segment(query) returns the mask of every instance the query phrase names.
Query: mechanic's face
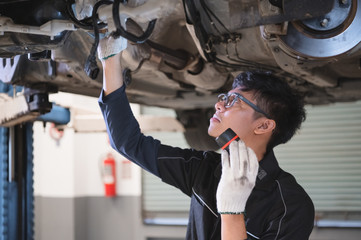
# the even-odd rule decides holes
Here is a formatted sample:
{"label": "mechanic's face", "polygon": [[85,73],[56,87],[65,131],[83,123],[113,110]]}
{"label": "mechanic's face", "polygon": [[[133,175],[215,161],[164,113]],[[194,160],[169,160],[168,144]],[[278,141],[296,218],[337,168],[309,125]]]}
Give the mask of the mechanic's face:
{"label": "mechanic's face", "polygon": [[[254,104],[256,104],[256,102],[252,100],[254,95],[250,92],[244,92],[239,88],[231,90],[228,94],[229,98],[221,98],[215,105],[216,112],[210,120],[210,124],[208,130],[209,135],[213,137],[217,137],[230,127],[244,142],[251,135],[252,135],[257,123],[255,117],[254,118],[255,111],[252,107],[243,101],[236,97],[232,96],[232,93],[236,93],[240,94],[249,101]],[[228,100],[228,102],[225,101]]]}

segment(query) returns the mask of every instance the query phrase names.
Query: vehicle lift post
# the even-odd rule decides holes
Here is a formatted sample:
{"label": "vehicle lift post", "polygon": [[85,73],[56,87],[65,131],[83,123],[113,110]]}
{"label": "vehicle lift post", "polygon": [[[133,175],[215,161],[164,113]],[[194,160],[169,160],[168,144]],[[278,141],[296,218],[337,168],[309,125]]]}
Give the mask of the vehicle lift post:
{"label": "vehicle lift post", "polygon": [[[48,102],[48,95],[43,91],[34,90],[27,89],[28,93],[30,92],[26,98],[26,102],[28,105],[28,111],[24,111],[24,106],[11,105],[11,104],[20,102],[9,99],[3,104],[9,105],[13,108],[19,107],[20,111],[11,117],[0,119],[0,239],[5,240],[30,240],[34,239],[34,202],[33,179],[33,121],[36,120],[53,122],[57,124],[67,124],[70,120],[70,110],[57,107],[50,111],[53,105]],[[20,88],[0,82],[0,93],[6,93],[10,96],[15,94]],[[2,111],[6,108],[0,107]]]}

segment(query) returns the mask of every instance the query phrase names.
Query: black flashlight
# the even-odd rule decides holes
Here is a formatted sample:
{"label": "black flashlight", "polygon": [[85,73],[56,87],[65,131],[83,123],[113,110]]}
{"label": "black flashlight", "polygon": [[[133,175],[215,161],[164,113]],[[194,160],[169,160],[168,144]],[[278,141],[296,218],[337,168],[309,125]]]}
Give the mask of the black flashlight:
{"label": "black flashlight", "polygon": [[229,153],[229,148],[228,148],[231,142],[235,140],[238,141],[240,139],[237,135],[232,129],[229,128],[218,137],[215,140],[219,146],[220,146],[222,150],[226,149]]}

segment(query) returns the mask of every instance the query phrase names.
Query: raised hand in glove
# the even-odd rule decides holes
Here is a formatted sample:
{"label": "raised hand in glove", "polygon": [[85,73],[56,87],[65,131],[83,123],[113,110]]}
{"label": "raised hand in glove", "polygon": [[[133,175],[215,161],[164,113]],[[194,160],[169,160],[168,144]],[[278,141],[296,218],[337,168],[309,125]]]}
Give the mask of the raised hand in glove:
{"label": "raised hand in glove", "polygon": [[125,49],[127,48],[127,39],[123,38],[124,37],[119,37],[115,39],[113,36],[109,36],[100,40],[98,48],[98,58],[101,60],[105,60],[119,53]]}
{"label": "raised hand in glove", "polygon": [[225,150],[222,151],[222,172],[221,179],[218,186],[216,195],[217,199],[217,209],[220,214],[239,214],[244,213],[245,209],[246,203],[255,185],[256,179],[258,172],[259,164],[256,155],[252,149],[245,146],[244,142],[240,140],[241,141],[234,141],[229,145],[230,154]]}

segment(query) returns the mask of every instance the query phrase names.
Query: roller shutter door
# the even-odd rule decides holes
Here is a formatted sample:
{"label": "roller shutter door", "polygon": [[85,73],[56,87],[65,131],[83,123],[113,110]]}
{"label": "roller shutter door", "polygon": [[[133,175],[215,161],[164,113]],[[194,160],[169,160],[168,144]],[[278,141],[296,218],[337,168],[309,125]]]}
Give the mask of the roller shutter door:
{"label": "roller shutter door", "polygon": [[316,211],[361,211],[361,102],[354,103],[341,103],[328,106],[307,107],[308,116],[300,132],[287,144],[276,148],[275,151],[282,168],[292,173],[309,194],[314,202]]}

